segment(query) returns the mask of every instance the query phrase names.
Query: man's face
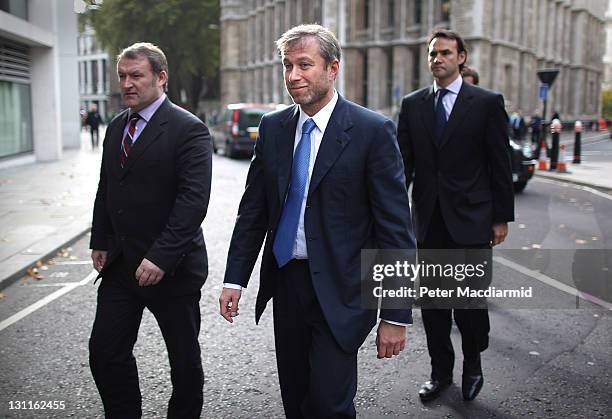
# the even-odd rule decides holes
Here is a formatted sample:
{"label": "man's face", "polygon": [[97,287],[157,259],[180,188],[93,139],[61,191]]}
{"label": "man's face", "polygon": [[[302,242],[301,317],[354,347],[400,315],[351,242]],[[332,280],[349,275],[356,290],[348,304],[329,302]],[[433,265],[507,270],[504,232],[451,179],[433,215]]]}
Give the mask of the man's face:
{"label": "man's face", "polygon": [[437,37],[430,42],[428,49],[430,71],[437,82],[445,87],[451,82],[459,76],[459,65],[464,63],[466,58],[465,52],[458,53],[457,41],[445,38]]}
{"label": "man's face", "polygon": [[334,82],[339,69],[339,61],[335,60],[326,66],[323,58],[320,53],[318,40],[312,37],[308,37],[290,46],[284,53],[282,57],[286,89],[295,103],[300,105],[307,114],[311,116],[318,112],[332,98]]}
{"label": "man's face", "polygon": [[117,70],[121,92],[124,103],[134,111],[138,112],[150,104],[162,95],[163,91],[163,87],[167,80],[167,75],[165,71],[160,72],[158,76],[154,75],[150,63],[146,57],[140,57],[133,59],[124,57],[117,63]]}

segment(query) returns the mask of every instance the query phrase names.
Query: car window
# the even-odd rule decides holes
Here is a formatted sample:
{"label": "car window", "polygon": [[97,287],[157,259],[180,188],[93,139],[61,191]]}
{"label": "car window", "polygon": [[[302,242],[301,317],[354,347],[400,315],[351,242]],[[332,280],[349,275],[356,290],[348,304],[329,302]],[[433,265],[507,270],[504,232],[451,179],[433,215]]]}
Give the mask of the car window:
{"label": "car window", "polygon": [[258,127],[261,119],[263,115],[271,111],[270,109],[244,109],[240,112],[239,121],[239,126],[241,130],[246,129],[250,127]]}

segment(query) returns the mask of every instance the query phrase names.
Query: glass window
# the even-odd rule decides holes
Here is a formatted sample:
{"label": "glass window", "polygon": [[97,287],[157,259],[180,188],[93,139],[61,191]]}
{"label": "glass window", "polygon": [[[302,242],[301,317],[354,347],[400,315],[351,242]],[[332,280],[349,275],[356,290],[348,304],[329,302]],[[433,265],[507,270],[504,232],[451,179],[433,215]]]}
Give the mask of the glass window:
{"label": "glass window", "polygon": [[0,157],[8,156],[33,150],[31,105],[30,86],[26,84],[0,81]]}

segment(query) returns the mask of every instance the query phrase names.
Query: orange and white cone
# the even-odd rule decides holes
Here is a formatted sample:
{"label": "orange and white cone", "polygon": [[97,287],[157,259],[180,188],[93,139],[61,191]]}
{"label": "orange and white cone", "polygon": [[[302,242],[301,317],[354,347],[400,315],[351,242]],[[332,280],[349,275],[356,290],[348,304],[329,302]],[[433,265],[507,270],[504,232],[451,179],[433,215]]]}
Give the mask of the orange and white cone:
{"label": "orange and white cone", "polygon": [[541,144],[541,148],[539,156],[538,166],[538,170],[548,170],[548,164],[546,154],[547,156],[547,150],[546,145],[544,141],[542,141]]}
{"label": "orange and white cone", "polygon": [[557,172],[560,173],[568,173],[566,160],[565,145],[561,143],[560,147],[559,156],[557,164]]}

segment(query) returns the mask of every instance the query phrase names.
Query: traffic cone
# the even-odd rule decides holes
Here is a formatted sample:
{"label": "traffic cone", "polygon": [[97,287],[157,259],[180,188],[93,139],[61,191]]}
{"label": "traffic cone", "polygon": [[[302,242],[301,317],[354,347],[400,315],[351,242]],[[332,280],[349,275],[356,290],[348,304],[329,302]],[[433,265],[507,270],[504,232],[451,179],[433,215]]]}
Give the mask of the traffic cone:
{"label": "traffic cone", "polygon": [[541,150],[539,156],[538,166],[538,170],[547,170],[548,166],[546,154],[547,154],[547,149],[546,145],[544,141],[542,141],[541,144]]}
{"label": "traffic cone", "polygon": [[566,159],[565,150],[565,146],[566,145],[562,144],[560,145],[559,158],[557,164],[557,172],[560,173],[568,173]]}

